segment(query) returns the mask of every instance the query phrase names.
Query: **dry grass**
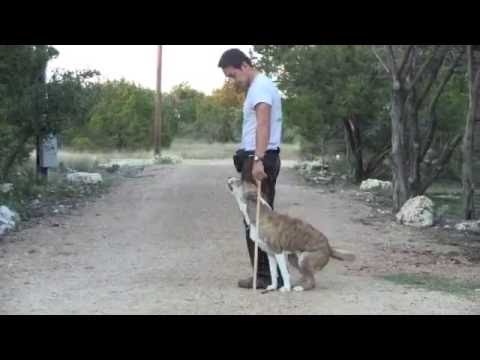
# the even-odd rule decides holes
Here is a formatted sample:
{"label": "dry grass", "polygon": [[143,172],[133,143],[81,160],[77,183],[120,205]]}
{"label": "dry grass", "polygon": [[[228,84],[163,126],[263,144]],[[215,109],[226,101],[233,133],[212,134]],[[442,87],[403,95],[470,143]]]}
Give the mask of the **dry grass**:
{"label": "dry grass", "polygon": [[[154,163],[154,156],[153,151],[113,152],[98,153],[94,152],[75,152],[67,150],[63,150],[59,152],[59,161],[64,163],[64,166],[78,170],[83,170],[92,169],[99,164],[109,163],[113,161],[121,165],[127,165],[136,166],[149,165]],[[180,158],[187,160],[218,160],[231,159],[239,144],[231,143],[224,144],[220,143],[214,143],[210,144],[201,142],[196,142],[189,140],[181,139],[173,142],[171,147],[162,151],[162,156]],[[287,160],[299,160],[299,145],[295,144],[284,144],[282,147],[282,159]]]}

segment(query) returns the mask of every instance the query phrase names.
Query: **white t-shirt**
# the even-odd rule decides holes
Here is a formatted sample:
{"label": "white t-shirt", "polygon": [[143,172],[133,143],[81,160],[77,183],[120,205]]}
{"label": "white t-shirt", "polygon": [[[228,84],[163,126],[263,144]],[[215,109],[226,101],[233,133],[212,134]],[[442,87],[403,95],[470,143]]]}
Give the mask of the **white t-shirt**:
{"label": "white t-shirt", "polygon": [[276,149],[280,147],[282,134],[282,109],[281,96],[277,87],[268,77],[262,74],[258,74],[250,86],[243,107],[243,118],[242,141],[241,148],[247,151],[252,151],[256,150],[256,133],[257,123],[255,107],[260,103],[265,103],[271,106],[270,133],[270,137],[269,144],[267,149]]}

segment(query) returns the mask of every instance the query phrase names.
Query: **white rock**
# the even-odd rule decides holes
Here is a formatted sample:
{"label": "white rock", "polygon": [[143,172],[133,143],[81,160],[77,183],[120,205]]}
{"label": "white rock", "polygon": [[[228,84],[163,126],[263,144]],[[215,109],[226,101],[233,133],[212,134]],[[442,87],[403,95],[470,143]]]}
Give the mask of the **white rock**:
{"label": "white rock", "polygon": [[392,188],[392,183],[388,181],[383,181],[375,179],[370,179],[363,181],[360,186],[360,190],[365,191],[378,191],[376,190],[385,191],[390,191]]}
{"label": "white rock", "polygon": [[92,184],[101,183],[103,180],[101,174],[95,173],[75,172],[77,173],[67,174],[67,180],[74,183]]}
{"label": "white rock", "polygon": [[16,213],[5,206],[0,206],[0,235],[2,235],[8,231],[14,229],[16,225],[16,220],[18,220],[18,216],[17,213]]}
{"label": "white rock", "polygon": [[429,227],[433,226],[435,218],[434,213],[434,203],[430,199],[425,196],[419,196],[414,198],[410,199],[404,204],[402,208],[396,216],[397,221],[402,224],[415,227]]}
{"label": "white rock", "polygon": [[466,222],[459,223],[455,225],[455,229],[459,231],[467,231],[476,233],[480,233],[480,221],[464,221]]}
{"label": "white rock", "polygon": [[0,192],[5,193],[7,193],[13,190],[14,186],[13,184],[9,183],[4,183],[6,184],[1,184],[0,187]]}

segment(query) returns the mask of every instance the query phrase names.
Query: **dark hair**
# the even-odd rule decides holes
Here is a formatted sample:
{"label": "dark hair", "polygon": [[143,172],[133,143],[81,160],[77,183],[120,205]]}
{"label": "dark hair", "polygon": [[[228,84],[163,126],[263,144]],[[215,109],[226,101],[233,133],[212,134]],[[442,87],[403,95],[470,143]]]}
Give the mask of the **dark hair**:
{"label": "dark hair", "polygon": [[223,69],[227,67],[231,66],[239,70],[244,62],[250,66],[252,66],[252,62],[250,58],[244,54],[241,50],[237,49],[230,49],[223,53],[217,66]]}

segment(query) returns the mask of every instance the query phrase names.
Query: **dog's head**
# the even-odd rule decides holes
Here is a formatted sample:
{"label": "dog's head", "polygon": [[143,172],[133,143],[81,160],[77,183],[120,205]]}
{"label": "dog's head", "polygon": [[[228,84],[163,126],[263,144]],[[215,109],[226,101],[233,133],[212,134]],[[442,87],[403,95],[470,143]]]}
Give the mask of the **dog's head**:
{"label": "dog's head", "polygon": [[256,202],[257,196],[257,189],[255,185],[247,182],[243,182],[239,179],[232,177],[227,180],[227,186],[230,192],[235,199],[247,223],[250,223],[249,218],[247,211],[247,202]]}
{"label": "dog's head", "polygon": [[229,190],[238,202],[246,203],[246,202],[251,200],[256,201],[257,192],[257,188],[255,185],[248,182],[243,182],[239,179],[232,177],[227,180],[227,186]]}

